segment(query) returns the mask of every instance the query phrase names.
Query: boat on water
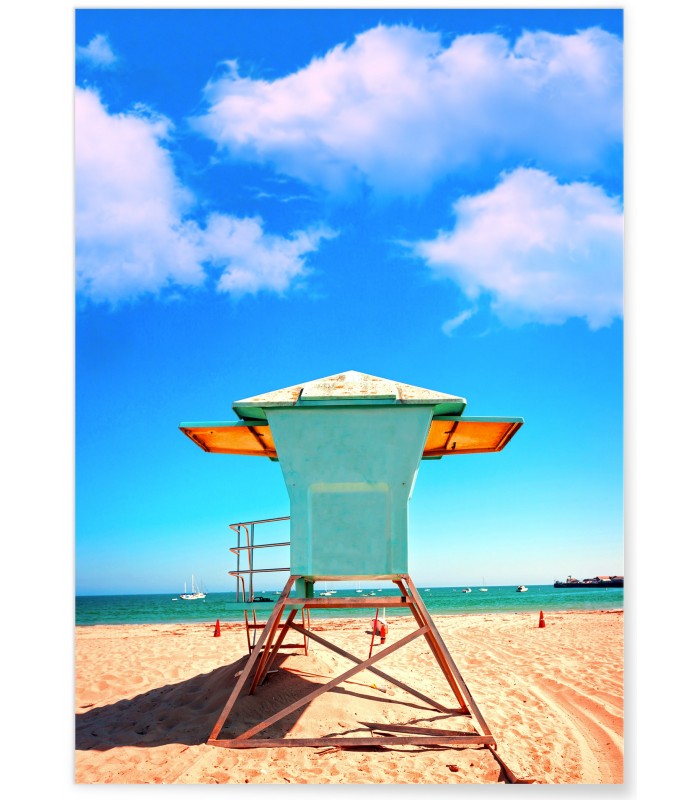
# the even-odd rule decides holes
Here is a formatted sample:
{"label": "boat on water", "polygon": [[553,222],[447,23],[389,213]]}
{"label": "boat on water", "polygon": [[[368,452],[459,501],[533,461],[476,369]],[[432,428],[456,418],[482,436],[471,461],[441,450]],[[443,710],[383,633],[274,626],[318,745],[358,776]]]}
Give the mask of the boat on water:
{"label": "boat on water", "polygon": [[487,592],[488,590],[488,589],[484,584],[484,580],[482,577],[482,587],[479,588],[479,591],[482,592]]}
{"label": "boat on water", "polygon": [[462,590],[462,593],[471,593],[471,588],[466,588]]}
{"label": "boat on water", "polygon": [[624,584],[624,576],[598,576],[581,580],[568,576],[566,581],[555,581],[553,585],[556,588],[623,588]]}
{"label": "boat on water", "polygon": [[523,585],[519,585],[516,589],[516,592],[527,592],[529,588]]}
{"label": "boat on water", "polygon": [[180,599],[187,600],[192,600],[203,599],[207,596],[197,587],[192,574],[191,581],[191,590],[189,593],[187,590],[187,585],[185,580],[184,587],[184,593],[180,595]]}

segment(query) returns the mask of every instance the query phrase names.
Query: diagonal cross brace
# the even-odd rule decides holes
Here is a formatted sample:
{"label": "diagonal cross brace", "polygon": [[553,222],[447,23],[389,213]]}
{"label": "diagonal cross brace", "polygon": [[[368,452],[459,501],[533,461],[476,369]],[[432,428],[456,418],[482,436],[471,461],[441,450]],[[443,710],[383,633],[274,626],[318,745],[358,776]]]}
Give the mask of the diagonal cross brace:
{"label": "diagonal cross brace", "polygon": [[[443,706],[433,699],[423,694],[417,690],[379,669],[368,665],[367,670],[421,700],[431,706],[444,713],[453,713],[451,710]],[[306,636],[345,658],[357,664],[361,663],[361,659],[325,639],[309,630],[305,631],[295,624],[290,625],[290,627],[300,632],[304,632]]]}
{"label": "diagonal cross brace", "polygon": [[375,655],[351,668],[307,695],[286,707],[280,711],[241,734],[237,739],[247,739],[298,709],[306,705],[314,699],[328,691],[349,678],[362,671],[369,666],[387,656],[425,633],[427,629],[423,627],[409,634]]}

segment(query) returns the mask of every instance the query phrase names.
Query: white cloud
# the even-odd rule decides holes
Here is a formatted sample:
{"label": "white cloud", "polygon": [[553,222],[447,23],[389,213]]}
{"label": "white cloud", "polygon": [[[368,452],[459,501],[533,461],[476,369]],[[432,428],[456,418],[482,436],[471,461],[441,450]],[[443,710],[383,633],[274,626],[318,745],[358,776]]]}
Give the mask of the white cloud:
{"label": "white cloud", "polygon": [[257,218],[238,219],[215,213],[209,217],[202,239],[203,248],[212,264],[224,271],[216,284],[219,291],[239,295],[267,290],[282,293],[297,279],[305,274],[305,255],[318,249],[321,239],[333,237],[333,232],[320,228],[316,230],[296,232],[289,238],[264,233],[261,220]]}
{"label": "white cloud", "polygon": [[202,227],[186,216],[195,208],[195,197],[178,181],[167,146],[170,122],[141,108],[127,114],[110,114],[93,91],[77,89],[75,106],[76,176],[76,286],[79,293],[92,300],[115,303],[147,293],[162,294],[180,287],[198,287],[206,281],[209,267],[218,279],[218,290],[238,295],[265,290],[284,292],[293,280],[304,273],[305,256],[318,248],[322,239],[333,234],[322,229],[294,233],[289,239],[264,233],[261,220],[239,219],[221,214],[211,215]]}
{"label": "white cloud", "polygon": [[106,36],[102,34],[96,34],[87,46],[76,46],[76,61],[83,61],[96,68],[109,68],[115,65],[118,59],[111,49],[111,46]]}
{"label": "white cloud", "polygon": [[455,330],[474,315],[474,309],[469,309],[462,312],[455,317],[448,320],[442,325],[442,329],[445,334],[451,337]]}
{"label": "white cloud", "polygon": [[76,172],[76,248],[77,290],[95,300],[116,300],[149,292],[156,293],[170,283],[193,286],[202,283],[205,276],[198,259],[196,226],[185,221],[183,215],[190,207],[191,197],[177,181],[169,154],[164,144],[168,134],[168,122],[163,118],[150,115],[145,109],[129,114],[110,115],[96,94],[88,90],[77,89],[75,106]]}
{"label": "white cloud", "polygon": [[518,169],[503,177],[494,189],[479,195],[463,197],[454,205],[456,219],[454,229],[439,234],[435,239],[416,243],[413,249],[436,274],[453,280],[473,303],[482,294],[488,295],[494,312],[506,323],[526,322],[560,323],[571,317],[584,318],[592,330],[609,324],[622,315],[623,218],[620,199],[607,196],[599,187],[584,183],[561,184],[544,172],[532,169]]}
{"label": "white cloud", "polygon": [[599,167],[610,147],[621,144],[622,46],[619,39],[599,29],[589,29],[567,37],[548,33],[525,33],[511,48],[505,39],[495,34],[462,35],[443,48],[439,35],[402,26],[377,27],[358,36],[351,45],[337,47],[297,72],[271,82],[239,76],[236,62],[229,62],[227,74],[206,86],[209,110],[192,124],[234,157],[270,162],[280,172],[335,191],[364,182],[383,193],[423,191],[450,171],[526,160],[533,165],[571,175]]}

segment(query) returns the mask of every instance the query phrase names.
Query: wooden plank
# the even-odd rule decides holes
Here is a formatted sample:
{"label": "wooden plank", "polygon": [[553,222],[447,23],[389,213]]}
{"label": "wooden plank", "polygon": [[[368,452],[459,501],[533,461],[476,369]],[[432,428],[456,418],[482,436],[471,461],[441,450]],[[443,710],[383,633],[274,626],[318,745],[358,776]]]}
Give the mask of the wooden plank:
{"label": "wooden plank", "polygon": [[[230,696],[214,726],[209,738],[210,743],[215,740],[218,734],[225,723],[231,710],[256,662],[258,656],[261,651],[266,638],[273,624],[274,614],[269,618],[265,628],[262,633],[239,677]],[[295,577],[291,575],[281,594],[277,604],[281,609],[280,614],[284,607],[284,602],[293,588]]]}
{"label": "wooden plank", "polygon": [[355,598],[351,597],[327,598],[289,598],[286,605],[302,605],[308,608],[343,608],[366,607],[370,608],[407,607],[411,604],[410,598],[398,597],[390,597],[380,598],[378,595],[373,597],[363,597]]}
{"label": "wooden plank", "polygon": [[[366,669],[372,673],[419,699],[436,709],[445,713],[452,713],[452,711],[431,698],[374,666],[371,666]],[[332,651],[353,662],[358,664],[362,661],[357,657],[309,630],[306,630],[305,636],[319,643]],[[301,632],[304,631],[294,624],[290,627]]]}
{"label": "wooden plank", "polygon": [[492,754],[504,771],[508,780],[512,784],[531,784],[536,783],[536,779],[524,779],[518,778],[506,764],[500,755],[496,751],[496,744],[491,745],[486,745]]}
{"label": "wooden plank", "polygon": [[325,693],[339,684],[392,653],[425,633],[425,628],[419,628],[368,659],[358,664],[309,693],[241,734],[239,738],[247,739],[287,716],[294,711],[306,705],[319,696]]}
{"label": "wooden plank", "polygon": [[479,737],[478,732],[464,731],[416,726],[412,725],[386,724],[382,723],[358,722],[373,731],[385,731],[421,735],[440,736],[438,735],[455,736],[460,736]]}
{"label": "wooden plank", "polygon": [[317,584],[324,581],[333,582],[355,583],[359,581],[393,581],[400,577],[401,573],[379,574],[371,574],[361,573],[359,574],[344,575],[332,574],[325,574],[303,575],[297,577],[305,579]]}
{"label": "wooden plank", "polygon": [[305,738],[235,739],[209,740],[208,744],[220,747],[236,749],[241,748],[305,747],[315,748],[326,747],[352,748],[357,747],[387,747],[420,746],[433,747],[438,746],[451,747],[466,747],[495,745],[495,740],[493,736],[477,736],[469,737],[457,735],[453,737],[439,736],[409,736],[392,738],[390,744],[375,737],[333,737]]}

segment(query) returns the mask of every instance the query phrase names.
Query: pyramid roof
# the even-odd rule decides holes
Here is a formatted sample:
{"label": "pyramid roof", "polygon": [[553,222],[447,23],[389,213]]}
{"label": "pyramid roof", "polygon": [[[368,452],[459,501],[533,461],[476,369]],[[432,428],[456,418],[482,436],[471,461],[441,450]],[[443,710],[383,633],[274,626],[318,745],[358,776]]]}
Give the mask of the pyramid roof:
{"label": "pyramid roof", "polygon": [[264,417],[264,408],[300,406],[307,404],[327,404],[332,405],[357,402],[364,404],[382,403],[431,405],[436,407],[435,413],[460,415],[466,405],[465,398],[355,371],[347,371],[242,399],[233,403],[233,410],[243,419]]}

